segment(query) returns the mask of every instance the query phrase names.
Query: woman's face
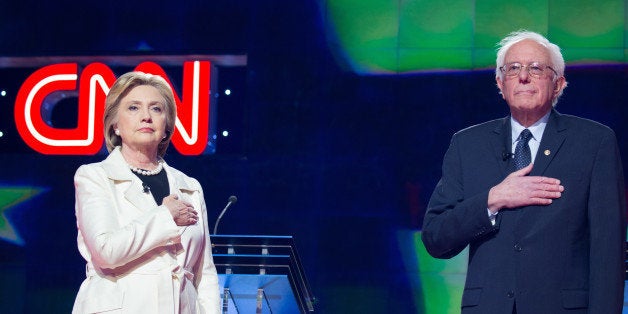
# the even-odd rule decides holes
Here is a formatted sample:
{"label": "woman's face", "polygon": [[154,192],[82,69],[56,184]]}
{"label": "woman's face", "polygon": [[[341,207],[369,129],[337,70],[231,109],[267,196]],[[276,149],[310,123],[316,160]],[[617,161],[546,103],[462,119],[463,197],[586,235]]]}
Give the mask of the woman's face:
{"label": "woman's face", "polygon": [[123,147],[144,151],[149,150],[157,150],[159,143],[163,140],[166,135],[166,113],[165,108],[166,104],[164,99],[156,87],[148,85],[140,85],[132,89],[120,102],[117,114],[117,122],[113,127],[119,131]]}

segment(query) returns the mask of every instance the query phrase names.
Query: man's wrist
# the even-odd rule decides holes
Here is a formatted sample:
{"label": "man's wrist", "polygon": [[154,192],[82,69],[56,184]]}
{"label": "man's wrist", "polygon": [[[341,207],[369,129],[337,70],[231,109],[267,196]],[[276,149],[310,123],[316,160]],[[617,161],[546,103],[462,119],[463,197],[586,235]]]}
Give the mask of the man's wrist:
{"label": "man's wrist", "polygon": [[493,194],[494,192],[495,187],[494,187],[489,190],[487,204],[487,209],[488,209],[490,213],[495,215],[498,213],[502,206],[500,206],[496,200],[493,198],[495,198]]}

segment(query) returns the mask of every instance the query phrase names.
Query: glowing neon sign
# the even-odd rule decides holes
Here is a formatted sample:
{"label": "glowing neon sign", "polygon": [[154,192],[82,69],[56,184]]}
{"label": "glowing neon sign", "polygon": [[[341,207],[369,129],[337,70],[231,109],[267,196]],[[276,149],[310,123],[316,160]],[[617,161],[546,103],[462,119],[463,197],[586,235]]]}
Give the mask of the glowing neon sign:
{"label": "glowing neon sign", "polygon": [[[78,63],[62,63],[49,65],[39,69],[29,76],[19,89],[15,102],[14,117],[18,132],[27,145],[39,153],[57,155],[94,155],[103,147],[103,118],[105,98],[116,78],[112,70],[106,64],[95,62],[85,66],[79,76]],[[175,122],[175,130],[171,142],[177,151],[184,155],[199,155],[206,149],[209,136],[210,92],[211,61],[191,61],[183,63],[183,76],[182,97],[179,97],[164,70],[154,62],[141,62],[135,70],[162,76],[170,85],[174,93],[177,109],[177,118]],[[56,128],[47,124],[42,117],[42,107],[46,96],[59,91],[76,91],[78,82],[78,119],[76,128],[68,129]]]}

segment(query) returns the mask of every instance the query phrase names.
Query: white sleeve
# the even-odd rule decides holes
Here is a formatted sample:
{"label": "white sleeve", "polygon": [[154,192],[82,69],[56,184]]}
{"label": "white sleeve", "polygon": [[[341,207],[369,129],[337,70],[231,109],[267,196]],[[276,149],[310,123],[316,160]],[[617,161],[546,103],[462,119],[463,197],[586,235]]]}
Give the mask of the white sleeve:
{"label": "white sleeve", "polygon": [[205,314],[221,314],[221,303],[217,271],[213,260],[210,241],[206,206],[202,190],[199,183],[199,194],[201,206],[201,211],[204,228],[204,247],[200,262],[200,270],[195,277],[199,302]]}
{"label": "white sleeve", "polygon": [[77,221],[77,226],[94,265],[101,268],[114,268],[125,264],[141,256],[152,249],[166,244],[180,241],[180,229],[175,223],[168,209],[162,205],[151,209],[128,224],[120,226],[118,218],[120,206],[117,202],[114,188],[102,169],[93,165],[79,167],[74,177],[76,200],[75,208]]}

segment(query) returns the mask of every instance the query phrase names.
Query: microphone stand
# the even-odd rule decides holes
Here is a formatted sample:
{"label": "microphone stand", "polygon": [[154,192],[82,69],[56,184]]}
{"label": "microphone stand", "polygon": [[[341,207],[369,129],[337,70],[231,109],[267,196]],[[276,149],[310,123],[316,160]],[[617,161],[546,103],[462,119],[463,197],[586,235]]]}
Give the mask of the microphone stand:
{"label": "microphone stand", "polygon": [[216,221],[213,231],[213,235],[216,235],[218,225],[221,219],[227,210],[231,205],[237,201],[237,197],[233,196],[230,196],[227,204],[220,214]]}

